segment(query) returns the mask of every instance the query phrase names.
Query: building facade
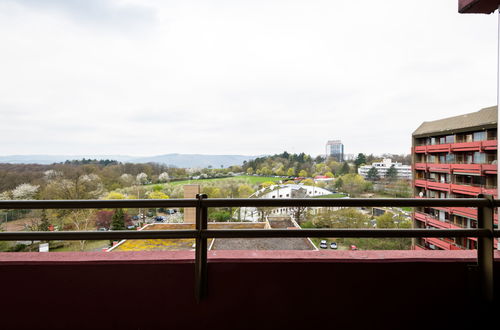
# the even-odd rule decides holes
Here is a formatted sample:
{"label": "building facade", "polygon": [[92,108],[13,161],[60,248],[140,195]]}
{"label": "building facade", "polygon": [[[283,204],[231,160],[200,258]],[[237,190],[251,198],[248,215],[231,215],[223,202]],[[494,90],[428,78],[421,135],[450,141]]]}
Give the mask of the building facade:
{"label": "building facade", "polygon": [[[476,197],[480,194],[487,194],[494,195],[497,199],[497,173],[498,169],[497,160],[497,107],[489,107],[476,112],[429,122],[422,123],[412,135],[412,159],[414,196],[418,198],[471,198]],[[441,207],[439,208],[415,208],[413,218],[414,228],[439,228],[452,229],[477,227],[477,209],[465,207]],[[461,249],[475,249],[477,245],[477,238],[420,238],[415,240],[414,249],[448,250]],[[498,223],[498,217],[495,213],[495,227]]]}
{"label": "building facade", "polygon": [[341,141],[342,140],[331,140],[327,142],[326,147],[326,158],[331,157],[335,158],[338,162],[343,162],[344,160],[344,146]]}
{"label": "building facade", "polygon": [[358,173],[365,178],[368,176],[368,173],[372,167],[376,168],[380,178],[385,178],[390,168],[393,167],[397,175],[397,179],[411,180],[412,176],[411,166],[396,162],[393,163],[391,159],[387,158],[380,162],[375,162],[370,165],[366,165],[358,167]]}

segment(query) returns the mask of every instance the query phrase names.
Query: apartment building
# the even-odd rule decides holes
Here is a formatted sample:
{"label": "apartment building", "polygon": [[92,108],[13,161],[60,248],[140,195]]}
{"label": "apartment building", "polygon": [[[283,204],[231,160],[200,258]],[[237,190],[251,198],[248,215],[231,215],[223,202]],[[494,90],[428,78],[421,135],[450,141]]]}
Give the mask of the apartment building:
{"label": "apartment building", "polygon": [[[423,123],[412,133],[412,160],[414,193],[417,198],[467,198],[476,197],[480,194],[489,194],[497,196],[497,107],[489,107],[473,113]],[[442,207],[438,208],[416,208],[414,214],[414,228],[445,228],[452,229],[477,227],[477,210],[473,208],[461,207]],[[477,245],[477,238],[422,238],[415,241],[415,249],[453,250],[458,249],[475,249]],[[497,215],[495,215],[495,226],[497,223]]]}
{"label": "apartment building", "polygon": [[388,158],[384,158],[382,162],[375,162],[370,165],[366,165],[358,167],[358,173],[365,178],[367,178],[369,170],[373,167],[375,167],[380,178],[387,178],[387,173],[392,166],[395,169],[398,179],[411,180],[412,176],[411,166],[407,165],[403,165],[402,163],[396,162],[392,162],[392,160]]}
{"label": "apartment building", "polygon": [[328,140],[326,146],[326,158],[331,157],[335,158],[338,162],[343,162],[344,160],[344,146],[341,141],[342,140]]}

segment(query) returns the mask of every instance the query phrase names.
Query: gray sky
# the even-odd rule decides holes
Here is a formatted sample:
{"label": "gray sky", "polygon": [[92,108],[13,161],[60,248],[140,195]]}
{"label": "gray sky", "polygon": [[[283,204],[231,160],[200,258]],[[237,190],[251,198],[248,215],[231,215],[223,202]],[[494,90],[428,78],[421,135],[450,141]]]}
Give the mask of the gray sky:
{"label": "gray sky", "polygon": [[407,0],[263,1],[211,0],[207,1],[81,0],[0,0],[0,154],[111,154],[152,155],[170,153],[236,154],[254,155],[279,153],[283,151],[322,154],[328,139],[342,139],[347,153],[410,153],[411,133],[423,122],[474,111],[496,104],[497,15],[461,15],[457,13],[457,0]]}

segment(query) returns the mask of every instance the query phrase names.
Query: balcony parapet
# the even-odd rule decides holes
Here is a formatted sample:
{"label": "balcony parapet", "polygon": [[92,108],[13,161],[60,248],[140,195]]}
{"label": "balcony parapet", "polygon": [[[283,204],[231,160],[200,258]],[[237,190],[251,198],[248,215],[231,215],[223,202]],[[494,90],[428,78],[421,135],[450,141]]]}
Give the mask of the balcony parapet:
{"label": "balcony parapet", "polygon": [[431,226],[443,229],[461,229],[464,228],[454,224],[447,221],[441,221],[427,214],[419,212],[415,212],[415,219],[425,223],[427,225],[431,225]]}
{"label": "balcony parapet", "polygon": [[480,175],[487,174],[496,175],[498,171],[498,164],[459,164],[455,163],[451,164],[429,163],[415,163],[414,168],[415,170],[419,170],[431,172],[458,174],[464,173],[465,175],[470,174]]}
{"label": "balcony parapet", "polygon": [[465,142],[451,143],[430,145],[418,146],[414,146],[414,152],[418,154],[435,153],[463,152],[466,151],[492,151],[497,150],[498,146],[497,140],[486,140],[484,141]]}

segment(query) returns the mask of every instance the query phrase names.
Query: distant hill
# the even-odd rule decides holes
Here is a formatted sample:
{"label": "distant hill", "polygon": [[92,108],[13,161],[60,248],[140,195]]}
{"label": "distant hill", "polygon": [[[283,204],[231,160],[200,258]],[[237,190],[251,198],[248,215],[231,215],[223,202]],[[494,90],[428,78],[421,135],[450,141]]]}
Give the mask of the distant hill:
{"label": "distant hill", "polygon": [[230,155],[213,155],[191,154],[166,154],[146,157],[136,157],[124,155],[16,155],[0,156],[0,163],[25,164],[50,164],[64,162],[67,160],[94,159],[109,159],[116,160],[120,162],[141,163],[153,162],[173,166],[187,168],[205,168],[211,166],[215,168],[226,167],[234,165],[240,165],[244,162],[260,156]]}

